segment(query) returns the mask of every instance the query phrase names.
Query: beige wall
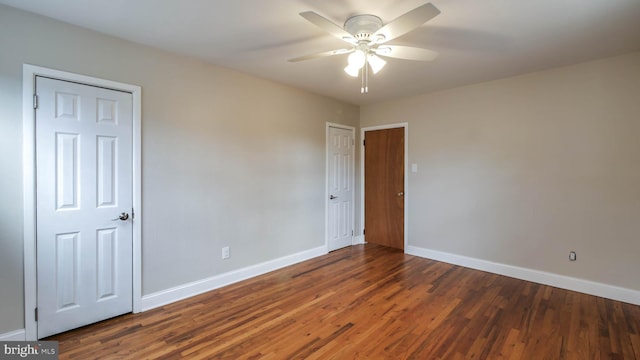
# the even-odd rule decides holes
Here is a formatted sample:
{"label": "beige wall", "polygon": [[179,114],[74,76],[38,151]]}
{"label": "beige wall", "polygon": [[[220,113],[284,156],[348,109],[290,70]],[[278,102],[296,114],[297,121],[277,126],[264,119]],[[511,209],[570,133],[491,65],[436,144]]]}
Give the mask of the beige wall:
{"label": "beige wall", "polygon": [[[113,38],[0,5],[0,194],[0,334],[23,328],[22,148],[22,64],[27,63],[141,86],[142,90],[143,266],[143,295],[324,245],[325,203],[325,122],[331,122],[357,126],[359,119],[358,107],[308,93],[289,87]],[[222,262],[220,255],[222,246],[231,246],[231,258]]]}
{"label": "beige wall", "polygon": [[[640,53],[510,78],[359,108],[193,60],[105,36],[0,5],[0,238],[0,334],[23,327],[22,216],[22,64],[26,63],[143,86],[143,294],[147,294],[322,245],[324,240],[325,121],[363,127],[398,122],[409,122],[409,162],[418,164],[419,172],[409,176],[409,245],[596,281],[639,290],[640,210]],[[220,247],[231,246],[232,259],[220,261]],[[577,250],[578,262],[567,261],[568,250]]]}
{"label": "beige wall", "polygon": [[[409,162],[418,164],[419,173],[409,173],[409,228],[408,241],[411,246],[554,273],[632,289],[640,290],[640,80],[640,52],[627,55],[439,92],[361,108],[361,127],[401,122],[409,122]],[[569,250],[577,250],[578,262],[568,262]]]}

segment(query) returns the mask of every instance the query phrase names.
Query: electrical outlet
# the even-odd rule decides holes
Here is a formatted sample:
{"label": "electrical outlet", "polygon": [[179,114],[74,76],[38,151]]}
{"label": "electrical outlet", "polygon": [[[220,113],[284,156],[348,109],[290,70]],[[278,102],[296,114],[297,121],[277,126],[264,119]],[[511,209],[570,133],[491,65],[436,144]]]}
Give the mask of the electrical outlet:
{"label": "electrical outlet", "polygon": [[230,248],[227,246],[222,248],[222,259],[228,259],[230,256]]}
{"label": "electrical outlet", "polygon": [[570,251],[569,256],[569,260],[571,261],[575,261],[577,260],[577,256],[575,251]]}

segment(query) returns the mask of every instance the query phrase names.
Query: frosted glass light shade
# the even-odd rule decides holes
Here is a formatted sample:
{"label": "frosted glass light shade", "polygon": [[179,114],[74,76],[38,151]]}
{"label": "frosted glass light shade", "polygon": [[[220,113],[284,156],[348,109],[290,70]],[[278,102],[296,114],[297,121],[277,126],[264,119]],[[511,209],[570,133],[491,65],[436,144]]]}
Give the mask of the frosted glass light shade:
{"label": "frosted glass light shade", "polygon": [[349,65],[343,69],[349,75],[353,77],[357,77],[359,73],[360,68],[353,66]]}
{"label": "frosted glass light shade", "polygon": [[386,61],[379,57],[373,54],[369,54],[367,60],[374,74],[376,74],[386,65]]}
{"label": "frosted glass light shade", "polygon": [[365,65],[366,57],[365,53],[361,50],[355,50],[354,52],[350,54],[348,58],[348,62],[349,66],[354,67],[358,69],[362,68]]}

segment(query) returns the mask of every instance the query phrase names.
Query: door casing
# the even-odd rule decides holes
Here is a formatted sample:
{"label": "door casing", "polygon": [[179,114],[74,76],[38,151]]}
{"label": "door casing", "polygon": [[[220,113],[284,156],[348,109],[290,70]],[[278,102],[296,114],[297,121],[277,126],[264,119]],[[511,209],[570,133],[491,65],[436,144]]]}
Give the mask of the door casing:
{"label": "door casing", "polygon": [[[408,241],[408,225],[409,201],[408,170],[409,166],[408,159],[409,140],[408,135],[408,123],[398,123],[361,128],[361,139],[365,139],[365,133],[369,131],[398,128],[404,128],[404,190],[405,196],[403,197],[404,201],[404,252],[407,253]],[[364,227],[365,215],[365,176],[364,157],[365,153],[363,140],[360,141],[361,148],[360,153],[360,178],[361,182],[360,187],[360,223],[361,227]],[[365,233],[361,233],[366,242],[366,229],[361,230]]]}
{"label": "door casing", "polygon": [[36,76],[40,76],[117,90],[131,93],[133,104],[132,153],[133,159],[132,163],[133,207],[135,211],[135,219],[132,223],[133,235],[133,313],[141,312],[142,284],[141,230],[142,226],[141,191],[141,87],[133,85],[31,65],[23,64],[23,180],[24,258],[24,302],[25,340],[33,341],[37,340],[37,323],[35,319],[35,310],[37,305],[36,240],[36,204],[35,119],[34,100]]}

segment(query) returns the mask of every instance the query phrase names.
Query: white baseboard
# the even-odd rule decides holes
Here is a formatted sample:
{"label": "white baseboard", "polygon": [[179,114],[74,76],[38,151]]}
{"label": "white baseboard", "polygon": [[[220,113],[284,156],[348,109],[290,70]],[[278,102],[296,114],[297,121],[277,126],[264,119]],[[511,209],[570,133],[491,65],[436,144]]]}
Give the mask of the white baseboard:
{"label": "white baseboard", "polygon": [[493,262],[439,251],[412,246],[407,246],[406,253],[412,255],[484,271],[551,286],[593,295],[637,305],[640,305],[640,291],[586,280],[552,273]]}
{"label": "white baseboard", "polygon": [[363,235],[356,235],[353,240],[353,245],[356,245],[365,244],[364,237]]}
{"label": "white baseboard", "polygon": [[312,249],[244,268],[189,283],[168,289],[150,294],[142,297],[142,312],[197,295],[209,291],[244,280],[320,256],[327,254],[327,250],[326,245]]}
{"label": "white baseboard", "polygon": [[0,341],[26,341],[26,334],[24,329],[20,329],[14,331],[2,334],[0,334]]}

